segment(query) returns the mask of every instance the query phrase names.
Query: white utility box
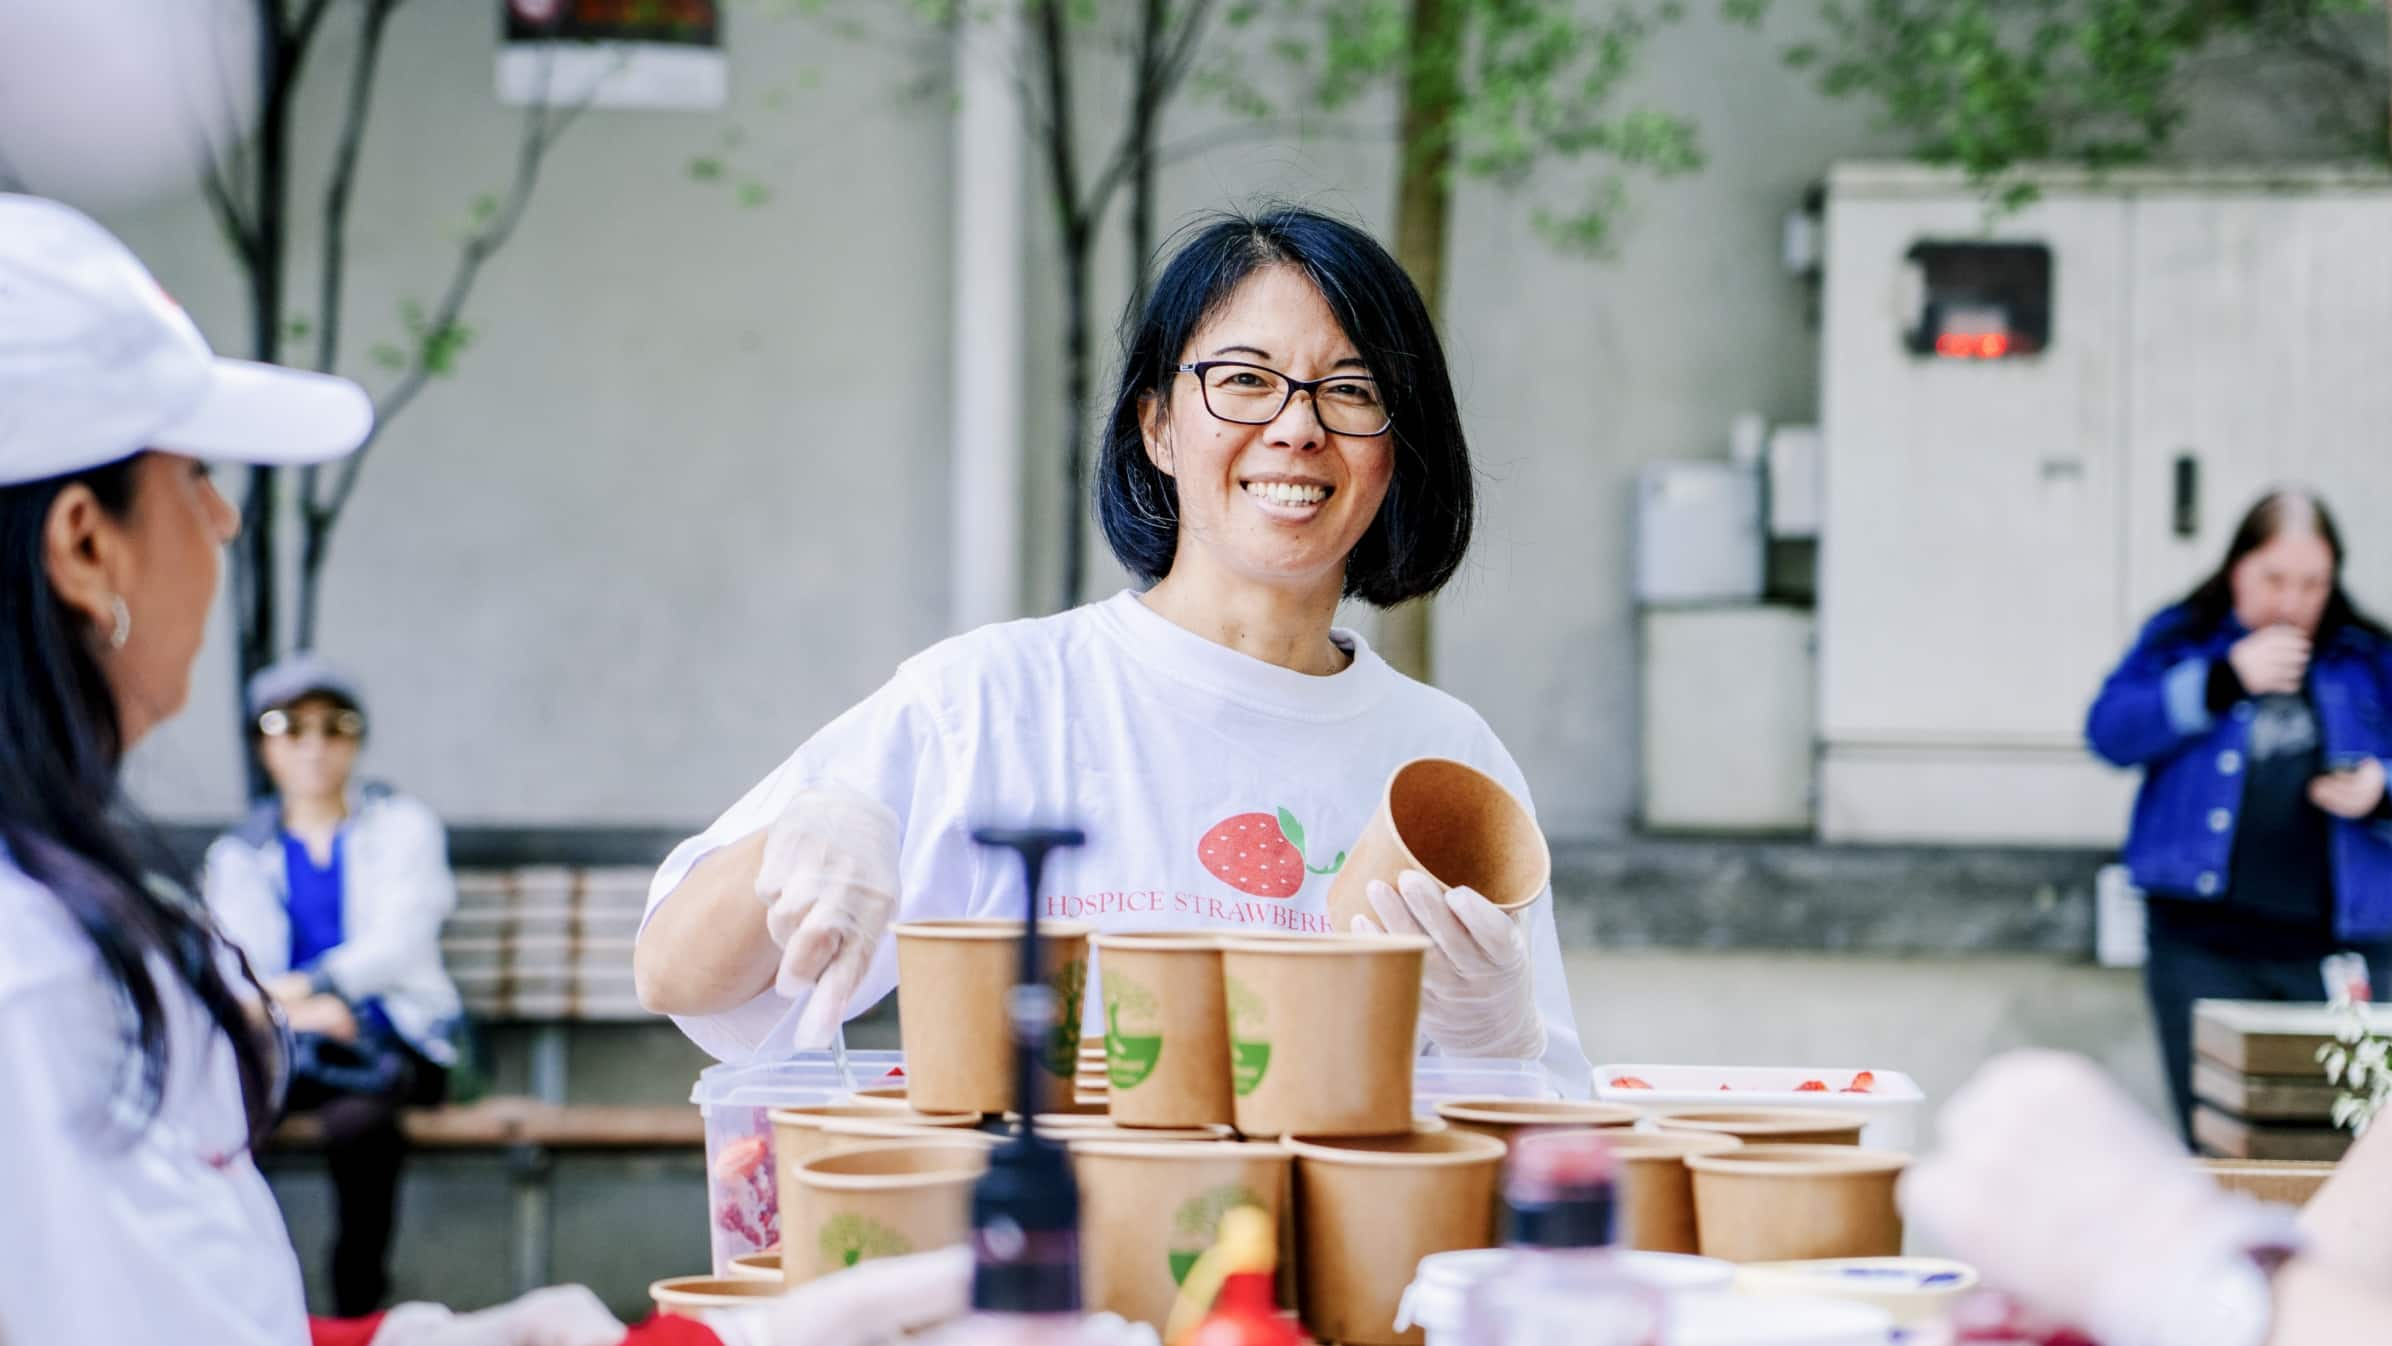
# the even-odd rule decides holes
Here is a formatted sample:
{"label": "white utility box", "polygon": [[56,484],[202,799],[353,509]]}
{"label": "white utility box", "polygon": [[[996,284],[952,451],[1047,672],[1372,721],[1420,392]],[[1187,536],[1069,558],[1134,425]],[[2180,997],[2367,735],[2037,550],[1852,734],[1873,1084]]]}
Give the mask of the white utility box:
{"label": "white utility box", "polygon": [[1655,830],[1752,833],[1807,832],[1813,827],[1814,744],[1813,614],[1801,608],[1748,605],[1646,610],[1642,615],[1642,823]]}
{"label": "white utility box", "polygon": [[1955,173],[1912,165],[1845,165],[1830,177],[1822,355],[1823,513],[1819,562],[1821,831],[1828,840],[2112,845],[2123,835],[2135,777],[2098,764],[2081,738],[2088,704],[2142,622],[2218,565],[2239,516],[2273,483],[2320,489],[2353,538],[2345,580],[2363,606],[2392,610],[2392,547],[2367,544],[2392,490],[2392,176],[2334,170],[2049,172],[2035,205],[1990,220],[1982,192]]}
{"label": "white utility box", "polygon": [[1670,604],[1755,601],[1763,590],[1765,550],[1762,534],[1761,477],[1759,465],[1709,460],[1666,460],[1646,464],[1639,475],[1635,522],[1635,595],[1641,604]]}

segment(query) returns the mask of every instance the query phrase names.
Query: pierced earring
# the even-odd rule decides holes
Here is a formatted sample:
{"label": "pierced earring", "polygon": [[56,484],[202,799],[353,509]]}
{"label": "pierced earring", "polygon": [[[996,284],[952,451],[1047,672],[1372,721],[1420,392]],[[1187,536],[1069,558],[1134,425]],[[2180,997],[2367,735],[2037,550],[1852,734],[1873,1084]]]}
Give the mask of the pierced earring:
{"label": "pierced earring", "polygon": [[132,629],[132,617],[126,600],[119,594],[111,597],[112,617],[112,627],[107,640],[110,651],[121,651],[128,644]]}

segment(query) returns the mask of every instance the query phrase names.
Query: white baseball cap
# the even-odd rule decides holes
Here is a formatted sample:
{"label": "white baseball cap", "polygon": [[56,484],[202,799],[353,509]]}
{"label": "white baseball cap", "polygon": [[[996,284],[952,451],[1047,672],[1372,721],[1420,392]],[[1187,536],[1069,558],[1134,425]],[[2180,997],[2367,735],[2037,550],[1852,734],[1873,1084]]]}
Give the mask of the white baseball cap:
{"label": "white baseball cap", "polygon": [[372,430],[373,406],[364,390],[345,378],[214,356],[199,330],[131,252],[103,227],[69,207],[38,197],[0,193],[0,487],[98,467],[153,448],[211,461],[269,465],[309,464],[333,460],[356,449]]}

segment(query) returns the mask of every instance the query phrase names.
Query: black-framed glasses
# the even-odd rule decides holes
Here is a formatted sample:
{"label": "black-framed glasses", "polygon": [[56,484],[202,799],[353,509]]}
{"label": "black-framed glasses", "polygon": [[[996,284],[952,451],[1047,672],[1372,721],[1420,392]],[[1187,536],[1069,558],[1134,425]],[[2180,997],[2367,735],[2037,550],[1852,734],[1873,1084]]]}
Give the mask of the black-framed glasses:
{"label": "black-framed glasses", "polygon": [[342,709],[327,715],[296,716],[280,708],[263,712],[257,723],[258,731],[265,737],[299,739],[314,734],[333,740],[360,740],[365,736],[366,722],[362,713],[353,709]]}
{"label": "black-framed glasses", "polygon": [[1213,360],[1178,364],[1174,370],[1197,376],[1207,410],[1218,419],[1239,424],[1259,425],[1275,422],[1297,392],[1309,393],[1318,422],[1330,433],[1367,437],[1386,433],[1392,422],[1375,380],[1367,374],[1340,373],[1313,380],[1301,380],[1262,365],[1238,361]]}

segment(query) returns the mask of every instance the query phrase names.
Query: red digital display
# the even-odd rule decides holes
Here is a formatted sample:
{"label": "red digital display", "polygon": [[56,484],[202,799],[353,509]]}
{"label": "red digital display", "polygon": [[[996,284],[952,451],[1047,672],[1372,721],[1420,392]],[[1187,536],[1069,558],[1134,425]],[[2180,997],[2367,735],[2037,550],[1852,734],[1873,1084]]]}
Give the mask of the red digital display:
{"label": "red digital display", "polygon": [[1997,359],[2006,356],[2012,350],[2012,338],[2008,332],[1946,332],[1937,336],[1933,347],[1938,357],[1956,359]]}

